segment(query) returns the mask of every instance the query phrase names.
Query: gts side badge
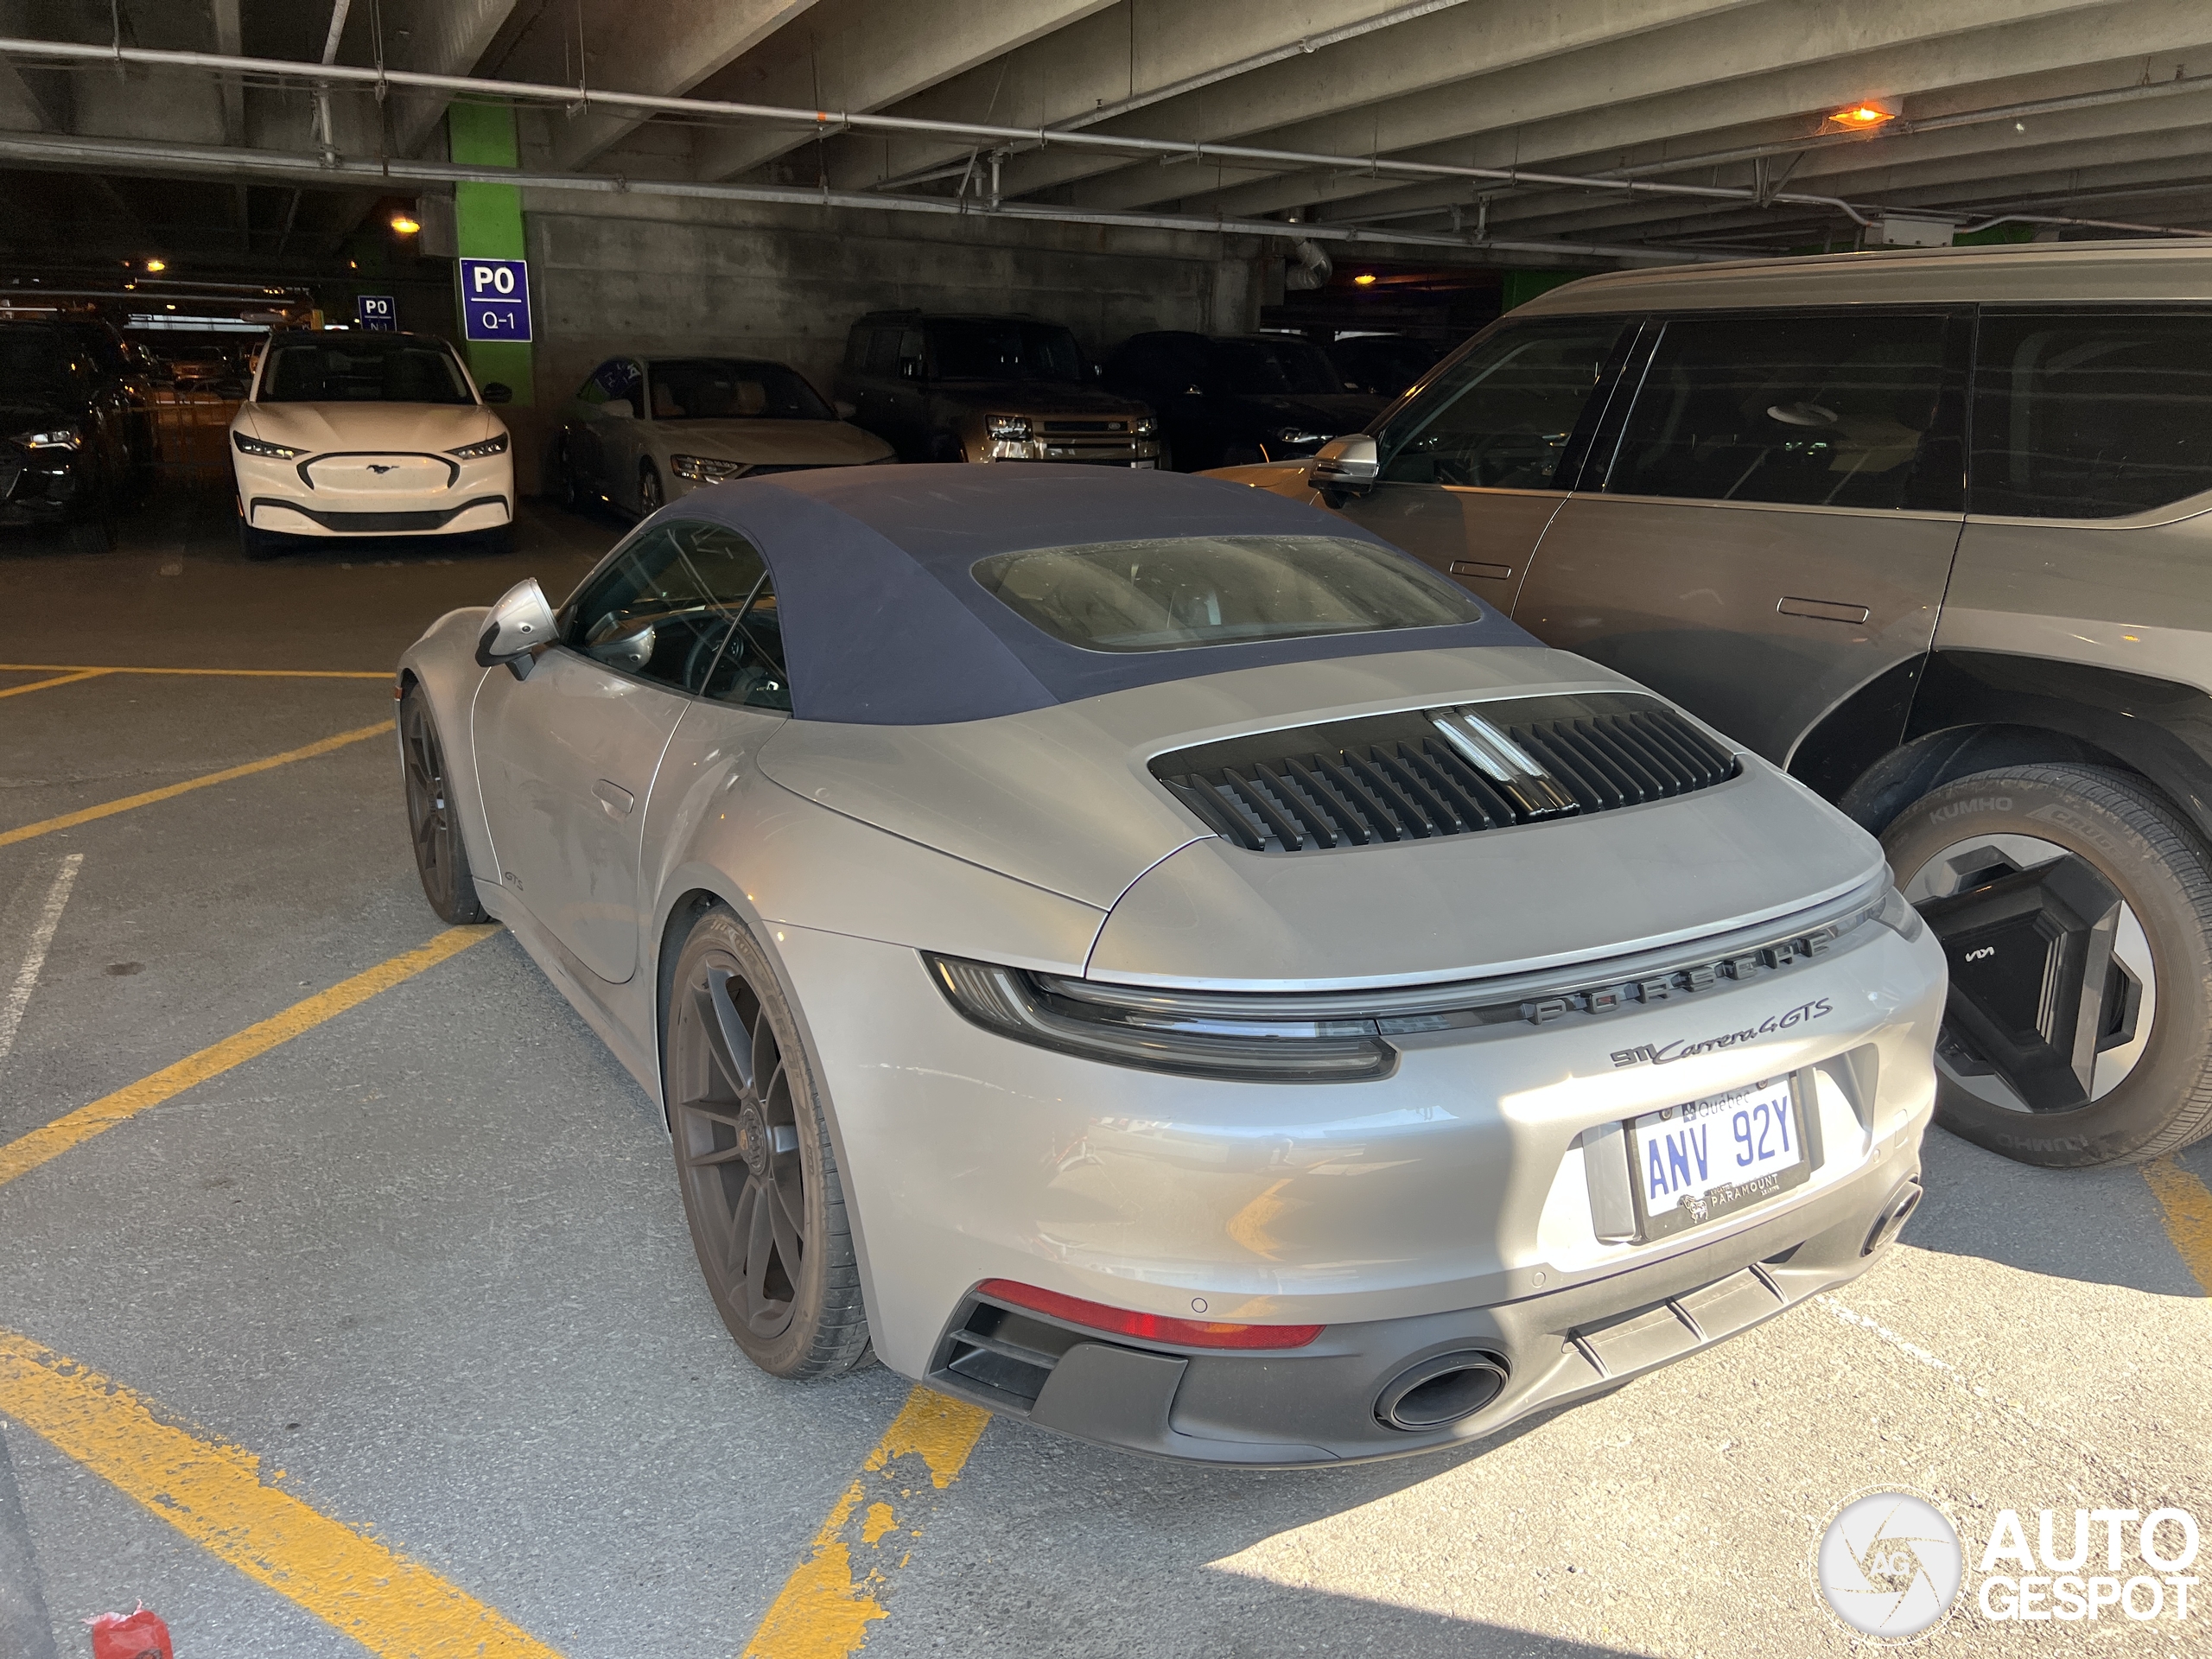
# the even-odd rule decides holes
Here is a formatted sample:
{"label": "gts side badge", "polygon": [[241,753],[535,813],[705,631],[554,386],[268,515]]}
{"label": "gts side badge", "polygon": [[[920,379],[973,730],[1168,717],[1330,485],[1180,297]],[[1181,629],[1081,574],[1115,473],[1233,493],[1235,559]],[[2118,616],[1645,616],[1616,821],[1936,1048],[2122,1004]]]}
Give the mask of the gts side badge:
{"label": "gts side badge", "polygon": [[1819,1019],[1833,1012],[1831,999],[1819,998],[1765,1020],[1758,1027],[1726,1033],[1704,1039],[1657,1045],[1643,1045],[1612,1052],[1610,1057],[1617,1069],[1641,1064],[1664,1065],[1745,1043]]}

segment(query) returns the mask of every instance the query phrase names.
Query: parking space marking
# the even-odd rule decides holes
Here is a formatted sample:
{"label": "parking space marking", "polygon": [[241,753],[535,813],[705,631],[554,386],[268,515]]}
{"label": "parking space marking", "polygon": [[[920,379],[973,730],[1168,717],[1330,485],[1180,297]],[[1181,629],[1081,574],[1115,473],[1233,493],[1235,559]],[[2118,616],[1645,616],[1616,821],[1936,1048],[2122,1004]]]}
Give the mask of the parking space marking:
{"label": "parking space marking", "polygon": [[450,957],[499,930],[497,923],[454,927],[418,947],[348,978],[248,1028],[0,1147],[1,1186],[86,1141],[180,1093],[268,1052]]}
{"label": "parking space marking", "polygon": [[126,1387],[24,1336],[0,1328],[0,1409],[203,1548],[387,1659],[560,1659],[555,1650],[433,1572],[318,1511],[262,1478],[255,1454],[162,1421],[148,1402]]}
{"label": "parking space marking", "polygon": [[2168,1155],[2144,1166],[2144,1177],[2161,1207],[2167,1232],[2183,1261],[2208,1295],[2212,1295],[2212,1189]]}
{"label": "parking space marking", "polygon": [[983,1409],[917,1385],[855,1479],[830,1510],[802,1563],[788,1578],[744,1650],[742,1659],[845,1659],[866,1643],[870,1624],[889,1617],[883,1602],[894,1576],[911,1559],[913,1541],[938,1508],[938,1496],[957,1478],[991,1414]]}
{"label": "parking space marking", "polygon": [[[0,672],[68,672],[86,677],[111,674],[238,677],[293,678],[300,677],[389,680],[393,677],[391,671],[298,671],[180,667],[87,666],[46,664],[0,664]],[[35,690],[37,686],[22,686],[15,690]],[[62,683],[57,680],[43,683]]]}
{"label": "parking space marking", "polygon": [[35,987],[85,855],[81,853],[71,853],[63,858],[33,926],[22,963],[0,1006],[0,1063],[4,1061],[11,1051],[25,1011]]}
{"label": "parking space marking", "polygon": [[[111,674],[118,671],[103,668],[91,668],[62,674],[45,679],[0,690],[0,699],[76,683]],[[38,671],[34,669],[22,671]]]}
{"label": "parking space marking", "polygon": [[350,744],[392,732],[392,721],[386,720],[373,725],[343,733],[293,750],[175,784],[0,832],[0,848],[160,802],[189,792],[327,753]]}

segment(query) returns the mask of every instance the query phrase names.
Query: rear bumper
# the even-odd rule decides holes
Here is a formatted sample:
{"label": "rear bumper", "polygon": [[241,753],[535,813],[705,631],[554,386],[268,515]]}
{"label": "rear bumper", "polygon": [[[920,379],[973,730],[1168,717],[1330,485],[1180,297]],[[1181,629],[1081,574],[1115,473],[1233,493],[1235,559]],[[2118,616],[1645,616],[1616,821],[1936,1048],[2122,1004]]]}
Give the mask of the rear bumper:
{"label": "rear bumper", "polygon": [[[1372,1460],[1434,1450],[1490,1435],[1529,1414],[1587,1398],[1726,1339],[1860,1273],[1881,1253],[1864,1254],[1870,1236],[1907,1184],[1916,1180],[1925,1111],[1883,1143],[1858,1174],[1807,1205],[1680,1255],[1548,1294],[1458,1312],[1331,1325],[1306,1348],[1274,1354],[1230,1353],[1145,1346],[1024,1312],[1029,1334],[1056,1329],[1070,1345],[1025,1379],[1000,1354],[979,1363],[962,1332],[989,1307],[971,1294],[955,1314],[926,1376],[932,1387],[1084,1440],[1178,1460],[1279,1467]],[[1474,1414],[1430,1430],[1407,1431],[1381,1421],[1377,1406],[1395,1381],[1448,1355],[1500,1361],[1504,1386]]]}

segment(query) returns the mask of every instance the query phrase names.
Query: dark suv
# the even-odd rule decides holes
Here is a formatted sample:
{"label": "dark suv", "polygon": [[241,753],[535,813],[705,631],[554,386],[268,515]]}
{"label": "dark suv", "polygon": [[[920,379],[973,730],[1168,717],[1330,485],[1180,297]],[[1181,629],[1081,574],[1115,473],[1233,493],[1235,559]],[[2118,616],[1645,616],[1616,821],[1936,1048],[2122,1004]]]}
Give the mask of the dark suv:
{"label": "dark suv", "polygon": [[854,423],[891,443],[902,461],[1054,461],[1149,468],[1158,465],[1160,448],[1153,411],[1142,402],[1107,393],[1092,384],[1092,370],[1068,328],[1032,318],[970,315],[928,315],[914,311],[872,313],[854,325],[836,383],[836,397],[855,406]]}
{"label": "dark suv", "polygon": [[136,444],[137,410],[124,383],[95,356],[93,331],[83,323],[0,321],[0,525],[61,528],[79,551],[104,551],[111,545],[110,515],[131,492],[143,463]]}
{"label": "dark suv", "polygon": [[1316,346],[1295,335],[1209,336],[1192,332],[1160,331],[1134,335],[1115,349],[1103,367],[1103,384],[1109,389],[1147,400],[1162,418],[1170,465],[1185,470],[1311,455],[1332,436],[1362,430],[1385,405],[1382,397],[1347,390],[1328,357]]}
{"label": "dark suv", "polygon": [[1779,764],[1884,837],[1898,883],[1947,947],[1952,986],[1938,1056],[1939,1122],[2022,1161],[2069,1167],[2151,1159],[2212,1132],[2212,247],[2136,243],[1874,253],[1605,275],[1554,289],[1485,330],[1358,436],[1332,443],[1309,466],[1243,469],[1247,482],[1323,499],[1457,579],[1542,639],[1644,681]]}

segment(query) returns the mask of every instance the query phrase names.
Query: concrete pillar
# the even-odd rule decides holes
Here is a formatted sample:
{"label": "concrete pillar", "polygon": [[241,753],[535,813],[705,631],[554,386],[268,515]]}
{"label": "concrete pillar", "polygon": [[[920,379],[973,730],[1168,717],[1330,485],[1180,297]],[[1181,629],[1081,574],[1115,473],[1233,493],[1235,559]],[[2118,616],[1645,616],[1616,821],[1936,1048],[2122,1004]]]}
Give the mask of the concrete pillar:
{"label": "concrete pillar", "polygon": [[[516,259],[526,258],[520,188],[514,185],[465,181],[455,184],[454,218],[458,256],[466,257]],[[455,164],[511,168],[519,166],[514,111],[505,105],[455,102],[448,111],[450,156]],[[468,365],[480,385],[499,381],[512,389],[514,406],[534,407],[533,344],[511,341],[464,343]],[[541,326],[538,293],[532,291],[533,333]]]}

